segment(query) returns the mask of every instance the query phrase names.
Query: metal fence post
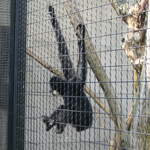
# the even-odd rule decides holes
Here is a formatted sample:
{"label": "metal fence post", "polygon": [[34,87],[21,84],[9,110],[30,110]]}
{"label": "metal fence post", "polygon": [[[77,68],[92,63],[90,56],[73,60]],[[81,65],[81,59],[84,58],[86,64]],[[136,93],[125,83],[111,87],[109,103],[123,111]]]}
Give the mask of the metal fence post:
{"label": "metal fence post", "polygon": [[26,4],[26,0],[11,0],[11,32],[10,36],[11,40],[10,45],[10,51],[9,55],[10,59],[9,64],[10,64],[9,69],[9,117],[8,123],[9,121],[8,130],[8,150],[23,150],[24,148],[24,124],[25,104],[25,75],[25,71],[26,51]]}

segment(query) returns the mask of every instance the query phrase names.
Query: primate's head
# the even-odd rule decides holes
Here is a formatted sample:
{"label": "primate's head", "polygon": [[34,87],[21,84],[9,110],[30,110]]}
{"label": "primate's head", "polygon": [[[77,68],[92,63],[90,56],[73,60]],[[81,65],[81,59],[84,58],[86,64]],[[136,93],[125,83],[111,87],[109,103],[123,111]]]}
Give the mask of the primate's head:
{"label": "primate's head", "polygon": [[51,87],[50,92],[52,92],[55,96],[56,94],[55,93],[57,92],[62,95],[64,94],[64,92],[65,84],[64,86],[65,83],[63,79],[59,77],[55,76],[51,78],[50,81],[50,89]]}
{"label": "primate's head", "polygon": [[79,24],[76,29],[77,30],[76,34],[79,39],[81,36],[82,40],[85,36],[85,25],[81,24]]}

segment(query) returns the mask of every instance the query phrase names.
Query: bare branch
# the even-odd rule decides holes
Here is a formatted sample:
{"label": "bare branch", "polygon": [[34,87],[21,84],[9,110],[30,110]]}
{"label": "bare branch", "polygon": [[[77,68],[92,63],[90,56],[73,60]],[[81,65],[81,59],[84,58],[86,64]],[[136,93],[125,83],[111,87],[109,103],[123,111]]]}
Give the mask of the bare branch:
{"label": "bare branch", "polygon": [[103,104],[99,98],[97,98],[96,94],[89,88],[85,87],[84,89],[87,94],[90,95],[91,98],[93,98],[94,102],[105,112],[109,115],[110,115],[110,112],[108,108]]}
{"label": "bare branch", "polygon": [[138,3],[136,3],[132,5],[129,4],[126,0],[122,2],[120,2],[117,0],[109,0],[109,3],[110,1],[112,7],[113,7],[117,14],[117,15],[121,15],[122,16],[122,20],[128,25],[128,29],[129,28],[136,30],[140,29],[144,24],[143,25],[145,18],[145,13],[142,12],[146,9],[146,8],[148,1],[149,0],[142,0]]}
{"label": "bare branch", "polygon": [[56,75],[61,76],[63,76],[63,73],[57,70],[51,66],[43,60],[42,61],[42,57],[41,59],[40,57],[35,55],[32,51],[28,49],[26,53],[31,57],[45,68]]}
{"label": "bare branch", "polygon": [[[145,46],[144,46],[146,42],[145,43],[146,38],[145,33],[146,35],[146,31],[143,30],[139,31],[134,31],[134,35],[135,34],[138,32],[141,33],[139,32],[143,33],[138,35],[140,35],[139,38],[139,43],[136,40],[136,44],[137,43],[140,44],[136,46],[140,48],[137,49],[135,50],[141,52],[139,53],[144,53],[140,55],[143,57],[139,58],[141,57],[136,57],[140,60],[139,63],[134,63],[137,65],[133,65],[135,69],[135,66],[137,66],[136,71],[138,67],[139,68],[141,68],[138,70],[141,70],[140,72],[142,71],[141,67],[142,66],[143,66],[143,61],[142,61],[145,51]],[[133,118],[135,113],[136,115],[138,105],[139,103],[138,99],[140,98],[139,87],[136,87],[139,89],[135,92],[135,96],[136,100],[132,106],[131,112],[129,114],[127,121],[127,128],[125,129],[130,130],[133,123]],[[141,0],[139,3],[139,8],[135,15],[137,16],[141,14],[142,12],[146,10],[148,4],[148,0]],[[145,16],[144,14],[144,18],[139,20],[141,23],[139,24],[143,24],[142,26],[140,26],[141,29],[143,26],[144,24],[145,23],[141,21],[144,21],[145,20]],[[140,74],[137,81],[134,82],[139,82],[140,76]],[[132,43],[135,43],[133,42],[134,38],[133,37]],[[142,62],[141,65],[140,62],[141,62]],[[131,52],[131,47],[130,50]],[[134,61],[136,62],[136,60]]]}
{"label": "bare branch", "polygon": [[139,150],[150,150],[150,99],[149,101],[150,95],[150,4],[149,6],[148,13],[147,36],[147,44],[145,54],[145,64],[143,65],[142,76],[142,80],[146,81],[141,83],[141,91],[140,96],[142,99],[140,101],[141,106],[142,106],[141,110],[139,110],[139,116],[140,116],[138,121],[137,126],[138,133],[143,133],[145,134],[140,134],[136,137],[138,137],[137,141],[137,145],[136,149]]}
{"label": "bare branch", "polygon": [[132,106],[131,111],[130,111],[127,119],[127,123],[125,124],[127,124],[126,128],[129,132],[130,131],[134,120],[134,114],[136,114],[139,102],[138,103],[140,96],[139,89],[136,94],[135,92],[135,99],[136,97],[135,101]]}
{"label": "bare branch", "polygon": [[[115,124],[117,128],[122,128],[122,123],[120,117],[117,116],[117,114],[120,114],[120,109],[116,100],[116,95],[113,87],[110,82],[110,80],[107,75],[100,61],[98,56],[97,55],[94,47],[92,43],[91,38],[90,38],[87,30],[86,29],[85,41],[86,53],[86,57],[88,62],[96,77],[99,82],[100,85],[103,91],[108,103],[112,117],[113,115],[115,119]],[[84,24],[83,20],[75,4],[72,0],[68,0],[68,1],[64,3],[65,8],[68,15],[70,19],[70,21],[74,28],[75,32],[78,24]]]}
{"label": "bare branch", "polygon": [[108,1],[112,4],[111,5],[115,11],[116,11],[117,15],[124,15],[128,13],[128,11],[127,13],[128,5],[127,0],[120,1],[118,0],[110,0]]}

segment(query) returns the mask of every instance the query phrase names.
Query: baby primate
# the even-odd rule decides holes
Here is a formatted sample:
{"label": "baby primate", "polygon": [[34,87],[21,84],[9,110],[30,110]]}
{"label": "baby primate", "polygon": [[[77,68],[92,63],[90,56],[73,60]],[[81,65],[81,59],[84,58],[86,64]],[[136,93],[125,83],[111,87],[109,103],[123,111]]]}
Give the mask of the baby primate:
{"label": "baby primate", "polygon": [[46,125],[46,130],[49,131],[52,127],[56,126],[56,133],[62,133],[67,124],[71,124],[75,129],[76,127],[76,131],[80,132],[89,128],[92,126],[93,117],[92,114],[92,107],[87,96],[85,95],[84,88],[85,83],[87,74],[87,62],[85,56],[85,44],[84,40],[85,36],[85,27],[82,23],[77,26],[78,47],[79,47],[79,59],[77,67],[77,71],[76,73],[74,69],[68,52],[68,48],[58,22],[55,14],[53,6],[49,6],[49,13],[51,17],[51,20],[52,26],[55,32],[56,37],[58,44],[59,59],[60,59],[62,70],[63,70],[64,78],[59,77],[55,76],[50,79],[50,87],[52,91],[56,91],[63,97],[64,103],[64,104],[59,106],[50,116],[45,116],[43,117],[43,121]]}

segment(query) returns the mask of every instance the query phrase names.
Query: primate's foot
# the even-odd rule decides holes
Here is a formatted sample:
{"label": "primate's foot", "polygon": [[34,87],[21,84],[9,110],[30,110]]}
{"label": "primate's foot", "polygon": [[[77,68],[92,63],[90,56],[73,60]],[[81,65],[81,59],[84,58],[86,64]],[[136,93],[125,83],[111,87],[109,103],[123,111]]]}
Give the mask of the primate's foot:
{"label": "primate's foot", "polygon": [[62,124],[57,124],[56,129],[56,134],[60,134],[63,133],[64,129],[66,125]]}
{"label": "primate's foot", "polygon": [[46,127],[46,131],[48,131],[55,125],[55,121],[51,119],[49,119],[51,118],[47,116],[43,116],[43,123],[45,123]]}
{"label": "primate's foot", "polygon": [[42,116],[44,124],[45,123],[47,123],[48,122],[50,118],[47,116]]}
{"label": "primate's foot", "polygon": [[54,13],[54,8],[51,6],[49,6],[49,11],[50,13]]}

